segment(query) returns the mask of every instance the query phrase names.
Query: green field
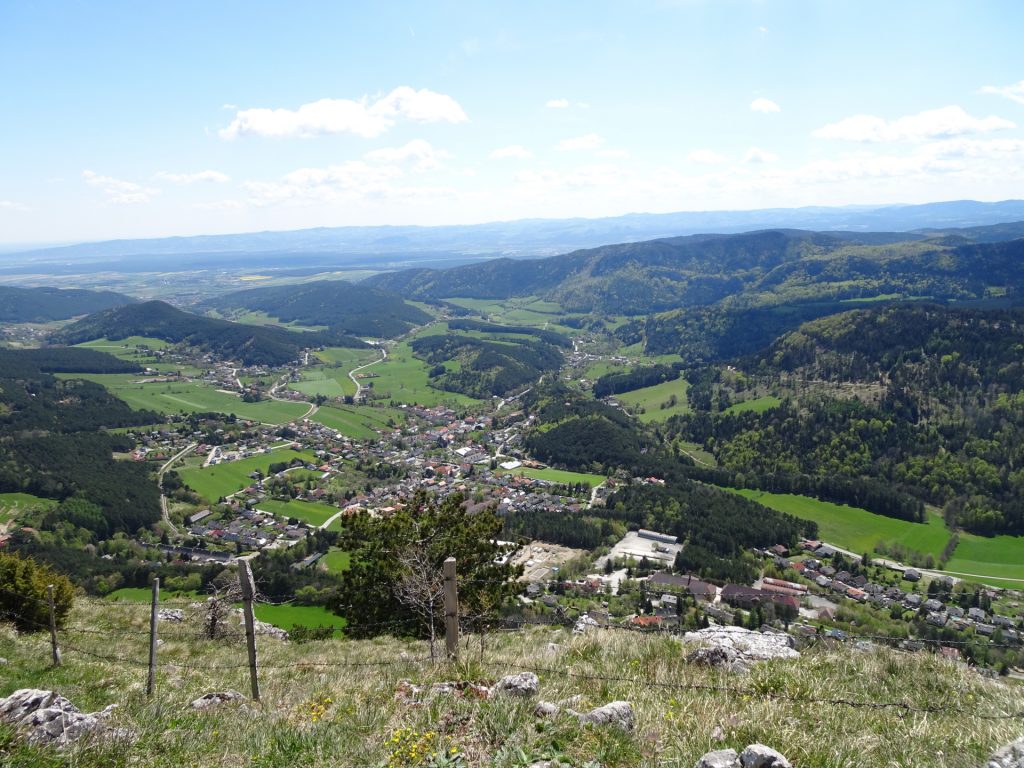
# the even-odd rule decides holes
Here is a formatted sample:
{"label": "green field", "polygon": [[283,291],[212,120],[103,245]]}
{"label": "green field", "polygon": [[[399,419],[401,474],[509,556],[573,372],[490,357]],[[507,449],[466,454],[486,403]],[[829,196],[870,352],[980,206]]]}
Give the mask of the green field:
{"label": "green field", "polygon": [[238,461],[215,465],[210,467],[184,469],[179,471],[182,480],[197,493],[212,502],[241,490],[254,482],[248,475],[257,470],[267,474],[270,464],[281,462],[288,462],[297,457],[304,462],[316,463],[317,459],[312,453],[285,449],[250,457]]}
{"label": "green field", "polygon": [[56,506],[58,502],[54,500],[42,498],[25,493],[0,493],[0,524],[5,524],[15,519],[19,513],[27,509],[42,507],[48,509]]}
{"label": "green field", "polygon": [[946,571],[964,574],[978,574],[984,576],[986,581],[991,582],[998,586],[1006,586],[1019,589],[1024,585],[1024,537],[1000,536],[989,538],[961,533],[959,544],[953,556],[947,563]]}
{"label": "green field", "polygon": [[[124,587],[107,594],[106,599],[114,601],[136,602],[150,604],[152,599],[152,589],[144,587],[138,588]],[[160,595],[160,602],[171,601],[186,601],[203,600],[207,597],[194,591],[177,591],[173,592],[161,590]]]}
{"label": "green field", "polygon": [[341,572],[347,570],[350,566],[350,553],[333,547],[319,562],[328,570],[334,572]]}
{"label": "green field", "polygon": [[266,400],[248,404],[235,395],[219,391],[203,383],[193,382],[140,383],[140,376],[136,374],[61,374],[60,378],[79,378],[97,382],[133,408],[152,410],[167,414],[206,412],[232,413],[241,418],[275,425],[291,421],[302,416],[309,409],[307,404]]}
{"label": "green field", "polygon": [[267,512],[283,518],[295,518],[311,526],[318,527],[340,511],[338,508],[323,504],[298,500],[283,501],[277,500],[265,500],[256,505],[257,510]]}
{"label": "green field", "polygon": [[766,411],[779,406],[782,402],[779,398],[772,396],[766,396],[748,400],[733,404],[722,412],[729,414],[736,414],[746,412],[751,412],[762,413]]}
{"label": "green field", "polygon": [[261,604],[257,603],[254,607],[254,614],[258,620],[290,631],[295,625],[309,628],[326,627],[343,628],[347,624],[346,620],[320,606],[278,605]]}
{"label": "green field", "polygon": [[389,419],[395,424],[401,424],[406,419],[404,414],[400,409],[363,406],[326,405],[321,407],[310,418],[314,421],[355,439],[371,440],[378,438],[378,431],[390,431],[393,427],[387,423]]}
{"label": "green field", "polygon": [[[617,400],[630,407],[645,409],[637,417],[643,423],[666,420],[673,415],[689,413],[690,409],[687,398],[688,382],[681,378],[614,396]],[[676,398],[676,405],[669,407],[660,407],[669,401],[673,394]]]}
{"label": "green field", "polygon": [[929,515],[926,523],[913,523],[872,513],[863,509],[792,494],[779,494],[747,489],[727,489],[781,512],[817,522],[819,526],[819,538],[837,546],[857,553],[872,552],[878,542],[897,542],[910,549],[939,558],[951,535],[938,515]]}
{"label": "green field", "polygon": [[80,347],[95,349],[106,352],[119,358],[133,360],[139,356],[137,351],[137,347],[144,347],[154,351],[168,348],[170,344],[163,340],[149,337],[131,336],[123,339],[111,340],[104,338],[93,340],[76,345]]}
{"label": "green field", "polygon": [[[397,403],[416,404],[429,407],[443,403],[458,405],[471,405],[480,401],[458,393],[443,391],[430,386],[428,374],[430,367],[427,363],[414,357],[408,343],[404,342],[394,346],[389,352],[387,360],[366,370],[377,375],[373,378],[363,380],[363,386],[372,386],[375,397],[393,401]],[[418,336],[429,335],[439,332],[439,323],[423,330]]]}
{"label": "green field", "polygon": [[380,354],[377,349],[354,349],[335,347],[320,351],[315,355],[325,364],[302,369],[303,381],[289,384],[289,388],[311,396],[320,394],[330,398],[355,395],[356,387],[348,375],[351,370],[378,359]]}
{"label": "green field", "polygon": [[585,483],[595,487],[604,482],[606,478],[600,475],[559,470],[550,468],[540,469],[533,469],[524,467],[501,473],[518,475],[561,484],[567,484]]}

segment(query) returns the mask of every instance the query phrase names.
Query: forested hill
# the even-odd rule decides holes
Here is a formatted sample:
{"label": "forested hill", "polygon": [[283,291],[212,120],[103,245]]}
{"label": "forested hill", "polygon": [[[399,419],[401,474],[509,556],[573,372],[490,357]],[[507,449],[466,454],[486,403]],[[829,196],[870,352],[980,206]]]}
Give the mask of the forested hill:
{"label": "forested hill", "polygon": [[500,259],[446,270],[414,270],[376,275],[363,284],[390,290],[410,298],[435,299],[455,296],[486,299],[536,295],[561,303],[567,310],[636,315],[701,306],[759,307],[820,301],[856,300],[891,295],[949,300],[980,299],[994,292],[1016,299],[1024,293],[1024,239],[1001,242],[974,242],[973,238],[1014,237],[1021,233],[1015,226],[943,232],[930,237],[920,233],[822,233],[793,230],[768,230],[736,235],[701,235],[606,246],[543,259],[521,260]]}
{"label": "forested hill", "polygon": [[94,291],[78,289],[61,289],[49,287],[35,288],[24,288],[9,286],[0,286],[0,322],[20,323],[29,322],[47,322],[55,320],[62,320],[132,303],[137,300],[124,295],[108,291]]}
{"label": "forested hill", "polygon": [[391,338],[401,335],[414,326],[424,324],[431,319],[429,315],[416,307],[407,303],[397,295],[365,285],[358,285],[345,281],[318,281],[299,285],[277,286],[234,292],[209,301],[202,306],[225,313],[241,310],[261,311],[284,322],[294,322],[314,326],[325,326],[344,333],[375,338]]}
{"label": "forested hill", "polygon": [[120,339],[130,336],[153,337],[173,343],[183,342],[227,359],[238,360],[247,365],[284,365],[298,358],[303,349],[321,345],[360,347],[365,345],[361,340],[332,333],[301,333],[273,327],[247,325],[191,314],[159,301],[151,301],[104,311],[87,317],[51,335],[52,343],[74,344],[99,338]]}

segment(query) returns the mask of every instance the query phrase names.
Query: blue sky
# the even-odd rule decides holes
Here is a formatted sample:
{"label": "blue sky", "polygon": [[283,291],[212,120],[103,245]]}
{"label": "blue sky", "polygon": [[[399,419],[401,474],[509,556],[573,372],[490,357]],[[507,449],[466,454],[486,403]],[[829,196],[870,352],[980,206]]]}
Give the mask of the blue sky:
{"label": "blue sky", "polygon": [[12,2],[0,6],[0,242],[44,242],[369,224],[443,224],[536,217],[603,216],[627,213],[1024,197],[1024,4],[1017,2],[814,2],[755,0],[554,3],[128,2]]}

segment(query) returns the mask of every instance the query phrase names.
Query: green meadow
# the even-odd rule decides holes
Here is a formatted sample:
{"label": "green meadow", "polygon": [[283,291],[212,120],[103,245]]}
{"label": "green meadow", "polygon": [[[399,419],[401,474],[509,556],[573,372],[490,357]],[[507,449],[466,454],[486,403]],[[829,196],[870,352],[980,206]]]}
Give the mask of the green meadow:
{"label": "green meadow", "polygon": [[573,472],[549,468],[537,469],[523,467],[503,473],[523,476],[566,485],[580,483],[585,483],[595,487],[604,482],[606,478],[601,475]]}
{"label": "green meadow", "polygon": [[350,553],[333,547],[319,562],[329,571],[337,573],[347,570],[350,566]]}
{"label": "green meadow", "polygon": [[347,623],[345,619],[320,606],[276,605],[257,603],[254,607],[254,614],[258,620],[289,631],[296,626],[310,628],[327,627],[344,628]]}
{"label": "green meadow", "polygon": [[[690,410],[687,397],[688,383],[685,379],[679,378],[674,380],[620,394],[614,396],[617,400],[628,406],[635,408],[642,408],[643,412],[638,414],[637,418],[643,423],[666,420],[673,415],[688,413]],[[661,407],[669,402],[673,394],[676,399],[675,405]]]}
{"label": "green meadow", "polygon": [[316,457],[308,451],[296,451],[289,448],[276,450],[266,454],[262,454],[237,461],[219,464],[204,468],[199,467],[180,470],[179,474],[184,482],[197,493],[212,502],[241,490],[252,483],[251,473],[258,470],[266,475],[271,464],[281,462],[289,462],[297,457],[305,463],[317,463]]}
{"label": "green meadow", "polygon": [[379,431],[390,431],[394,424],[401,424],[405,419],[405,414],[399,409],[395,408],[368,406],[346,406],[333,404],[320,407],[310,418],[314,421],[355,439],[373,440],[377,437]]}
{"label": "green meadow", "polygon": [[54,507],[59,503],[54,500],[39,497],[25,493],[17,492],[13,493],[0,493],[0,524],[11,522],[16,519],[20,513],[26,510],[42,508],[49,509]]}
{"label": "green meadow", "polygon": [[723,413],[732,414],[747,412],[761,413],[781,405],[781,399],[773,396],[765,396],[759,398],[742,401],[734,404],[725,409]]}
{"label": "green meadow", "polygon": [[302,416],[308,409],[308,404],[266,400],[254,403],[247,403],[234,394],[220,391],[201,382],[142,382],[139,374],[60,374],[60,378],[82,378],[101,384],[109,391],[135,409],[146,409],[168,414],[207,412],[234,414],[239,418],[277,425],[291,421]]}
{"label": "green meadow", "polygon": [[[455,405],[472,405],[479,401],[458,393],[444,391],[430,386],[428,374],[430,367],[426,362],[414,357],[410,346],[406,341],[396,345],[389,351],[387,360],[368,369],[365,373],[377,375],[361,381],[363,386],[372,387],[375,397],[400,403],[417,404],[428,407],[444,403]],[[444,331],[438,327],[444,324],[435,324],[418,335],[431,335]]]}

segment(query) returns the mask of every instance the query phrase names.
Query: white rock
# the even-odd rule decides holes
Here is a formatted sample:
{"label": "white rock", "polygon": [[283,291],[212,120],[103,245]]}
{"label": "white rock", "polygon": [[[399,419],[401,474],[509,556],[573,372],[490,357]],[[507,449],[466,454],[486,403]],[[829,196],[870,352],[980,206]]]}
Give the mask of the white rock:
{"label": "white rock", "polygon": [[199,710],[205,710],[231,702],[245,702],[246,699],[244,695],[236,691],[230,690],[207,693],[191,702],[191,708]]}
{"label": "white rock", "polygon": [[624,701],[615,701],[584,713],[576,715],[582,724],[588,723],[597,725],[614,724],[627,731],[631,731],[634,726],[634,711],[631,703]]}
{"label": "white rock", "polygon": [[791,764],[782,754],[771,748],[761,744],[754,744],[746,747],[739,757],[742,768],[792,768]]}
{"label": "white rock", "polygon": [[183,622],[185,617],[184,611],[181,609],[171,609],[166,608],[158,610],[158,620],[177,623]]}
{"label": "white rock", "polygon": [[705,753],[696,764],[694,768],[740,768],[739,758],[735,750],[731,749],[727,749]]}
{"label": "white rock", "polygon": [[5,722],[26,733],[29,741],[65,745],[88,733],[111,733],[102,721],[114,709],[113,705],[98,713],[83,713],[68,700],[54,691],[35,689],[20,689],[0,701],[0,722]]}
{"label": "white rock", "polygon": [[536,695],[539,688],[539,679],[536,674],[529,672],[524,672],[507,676],[498,681],[493,688],[494,692],[502,692],[514,696],[519,696],[523,697]]}
{"label": "white rock", "polygon": [[993,753],[986,765],[986,768],[1024,768],[1024,737],[1005,746]]}
{"label": "white rock", "polygon": [[739,661],[752,662],[778,658],[787,659],[799,658],[800,653],[790,646],[793,640],[789,635],[778,633],[762,633],[734,626],[714,626],[684,634],[683,641],[688,644],[699,644],[707,648],[720,648],[734,651]]}

